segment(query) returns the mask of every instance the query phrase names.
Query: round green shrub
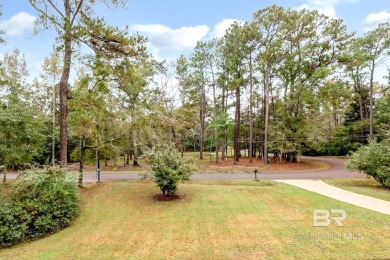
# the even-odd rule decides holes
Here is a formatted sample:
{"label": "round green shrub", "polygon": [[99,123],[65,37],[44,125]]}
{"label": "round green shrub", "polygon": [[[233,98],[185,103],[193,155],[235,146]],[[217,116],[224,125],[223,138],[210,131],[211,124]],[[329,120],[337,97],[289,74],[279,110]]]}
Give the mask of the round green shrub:
{"label": "round green shrub", "polygon": [[371,176],[383,186],[383,187],[390,188],[390,145],[389,141],[380,143],[375,141],[370,142],[368,146],[364,146],[352,154],[351,160],[347,162],[346,166],[350,169],[360,171],[366,174]]}

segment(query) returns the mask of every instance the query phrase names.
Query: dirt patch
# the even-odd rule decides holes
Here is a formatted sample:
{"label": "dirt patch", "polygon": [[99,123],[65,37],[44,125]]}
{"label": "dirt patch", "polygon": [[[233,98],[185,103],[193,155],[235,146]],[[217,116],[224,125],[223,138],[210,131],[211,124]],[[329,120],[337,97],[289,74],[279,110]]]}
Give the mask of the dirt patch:
{"label": "dirt patch", "polygon": [[[125,171],[125,172],[138,171],[149,170],[150,168],[149,166],[145,165],[136,166],[128,165],[124,166],[123,164],[121,165],[110,165],[106,166],[103,164],[100,165],[100,170],[105,172],[110,171],[108,172]],[[73,162],[68,164],[67,168],[71,171],[78,171],[79,169],[79,163],[77,162]],[[84,171],[87,172],[92,172],[96,171],[96,165],[91,164],[93,165],[85,165],[84,167]]]}
{"label": "dirt patch", "polygon": [[165,196],[161,194],[157,194],[153,196],[153,200],[158,201],[170,201],[182,199],[186,196],[184,194],[176,193],[177,194],[167,195]]}

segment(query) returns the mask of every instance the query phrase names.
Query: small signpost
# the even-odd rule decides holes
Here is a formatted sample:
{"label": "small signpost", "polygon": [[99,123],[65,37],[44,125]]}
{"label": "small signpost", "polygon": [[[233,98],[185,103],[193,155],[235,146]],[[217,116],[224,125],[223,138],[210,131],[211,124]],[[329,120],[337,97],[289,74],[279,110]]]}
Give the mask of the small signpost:
{"label": "small signpost", "polygon": [[256,182],[257,180],[257,176],[258,170],[256,168],[254,171],[255,177]]}
{"label": "small signpost", "polygon": [[100,180],[100,159],[99,161],[98,151],[96,147],[96,169],[97,181],[99,184]]}

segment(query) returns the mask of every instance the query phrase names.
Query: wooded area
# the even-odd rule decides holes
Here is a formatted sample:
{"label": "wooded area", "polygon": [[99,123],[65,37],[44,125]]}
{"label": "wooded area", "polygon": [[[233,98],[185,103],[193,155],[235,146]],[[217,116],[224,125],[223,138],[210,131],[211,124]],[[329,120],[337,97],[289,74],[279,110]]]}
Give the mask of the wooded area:
{"label": "wooded area", "polygon": [[[64,1],[65,5],[57,6],[46,0],[29,0],[39,15],[38,27],[55,29],[58,33],[57,48],[43,63],[43,74],[30,83],[25,56],[17,49],[4,55],[0,65],[0,165],[15,169],[24,167],[28,164],[67,164],[68,160],[79,161],[82,173],[83,162],[96,156],[102,159],[122,158],[124,164],[138,165],[138,159],[144,148],[160,143],[174,143],[179,151],[199,151],[199,158],[204,160],[204,151],[214,152],[216,161],[225,160],[228,151],[233,150],[235,164],[243,155],[241,151],[246,150],[249,158],[261,157],[268,164],[268,153],[293,162],[301,155],[345,155],[371,140],[388,138],[390,118],[390,69],[386,79],[377,79],[378,67],[383,67],[390,53],[390,23],[382,24],[360,37],[349,31],[340,19],[331,19],[315,11],[284,9],[275,5],[255,12],[252,21],[233,24],[222,38],[199,42],[190,55],[182,55],[173,63],[157,60],[146,50],[147,39],[139,35],[129,35],[128,31],[107,25],[104,19],[94,16],[93,7],[100,1]],[[114,7],[123,5],[127,1],[101,1],[112,3]],[[81,45],[93,50],[87,54],[80,52]]]}

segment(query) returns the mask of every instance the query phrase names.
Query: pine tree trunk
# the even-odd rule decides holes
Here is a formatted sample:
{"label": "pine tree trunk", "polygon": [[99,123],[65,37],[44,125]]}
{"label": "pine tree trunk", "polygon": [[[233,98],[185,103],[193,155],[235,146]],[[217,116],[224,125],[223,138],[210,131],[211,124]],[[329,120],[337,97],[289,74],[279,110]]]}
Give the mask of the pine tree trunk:
{"label": "pine tree trunk", "polygon": [[[222,154],[221,155],[221,159],[224,161],[226,158],[226,154],[225,149],[226,151],[225,144],[226,146],[225,142],[225,138],[223,137],[221,141],[221,150]],[[222,102],[221,100],[222,106],[222,113],[225,113],[225,87],[223,87],[222,92]],[[225,133],[225,129],[221,130],[223,131],[223,136]]]}
{"label": "pine tree trunk", "polygon": [[204,142],[205,124],[205,105],[206,107],[205,100],[205,89],[203,85],[201,91],[201,95],[200,114],[200,152],[199,159],[202,160],[204,159],[203,153],[204,147]]}
{"label": "pine tree trunk", "polygon": [[249,65],[250,73],[250,84],[249,111],[249,147],[248,152],[249,162],[253,163],[252,162],[253,150],[253,110],[252,112],[253,106],[253,81],[252,76],[253,78],[252,69],[252,53],[250,53],[250,61]]}
{"label": "pine tree trunk", "polygon": [[53,105],[52,110],[52,164],[54,167],[55,163],[55,116],[56,98],[56,91],[55,85],[56,85],[54,77],[52,83],[53,84],[52,107]]}
{"label": "pine tree trunk", "polygon": [[239,162],[240,152],[240,119],[241,121],[240,115],[241,117],[240,112],[241,107],[240,104],[240,86],[237,86],[236,91],[236,103],[235,120],[234,139],[234,164],[237,164],[238,160]]}
{"label": "pine tree trunk", "polygon": [[[64,36],[64,64],[61,78],[60,83],[60,160],[63,167],[67,166],[67,124],[68,102],[68,83],[69,79],[71,62],[72,50],[71,26],[70,21],[65,21]],[[71,17],[71,9],[69,1],[65,1],[65,11],[67,18]]]}
{"label": "pine tree trunk", "polygon": [[373,60],[371,66],[370,85],[370,95],[369,99],[370,105],[370,110],[369,117],[370,125],[369,136],[371,141],[374,140],[374,125],[373,127],[374,121],[374,106],[373,102],[374,90],[374,75],[375,63]]}
{"label": "pine tree trunk", "polygon": [[265,76],[264,83],[264,103],[265,109],[264,128],[264,139],[263,158],[263,162],[264,164],[268,164],[268,131],[269,111],[269,98],[270,78],[270,73],[267,64],[265,66],[265,71],[264,78]]}

